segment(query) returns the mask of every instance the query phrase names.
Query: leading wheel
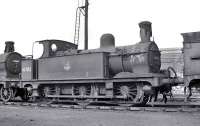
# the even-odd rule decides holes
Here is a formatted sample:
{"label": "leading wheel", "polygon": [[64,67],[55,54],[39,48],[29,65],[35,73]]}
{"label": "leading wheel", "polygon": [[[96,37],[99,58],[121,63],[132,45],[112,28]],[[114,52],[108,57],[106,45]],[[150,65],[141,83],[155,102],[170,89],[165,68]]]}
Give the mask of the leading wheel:
{"label": "leading wheel", "polygon": [[11,88],[6,88],[2,87],[0,91],[0,95],[2,100],[5,102],[7,102],[13,98],[13,89]]}

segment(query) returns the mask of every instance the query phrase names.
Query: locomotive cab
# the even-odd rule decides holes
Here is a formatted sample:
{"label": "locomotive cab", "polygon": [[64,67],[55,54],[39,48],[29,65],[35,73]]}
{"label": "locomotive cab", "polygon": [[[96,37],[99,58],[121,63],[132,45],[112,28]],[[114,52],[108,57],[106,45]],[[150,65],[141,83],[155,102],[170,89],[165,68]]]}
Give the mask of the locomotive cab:
{"label": "locomotive cab", "polygon": [[40,42],[38,43],[43,45],[43,53],[41,57],[37,59],[27,58],[28,59],[23,59],[22,66],[22,79],[27,81],[34,80],[38,79],[39,73],[38,67],[38,62],[44,58],[50,58],[58,56],[63,56],[66,51],[69,52],[77,49],[77,45],[76,45],[72,43],[60,40],[55,40],[51,39],[53,40],[47,40],[37,41]]}
{"label": "locomotive cab", "polygon": [[41,44],[43,44],[44,49],[43,52],[42,56],[39,58],[45,58],[50,57],[61,56],[63,55],[65,51],[69,51],[69,52],[73,50],[77,50],[78,46],[77,45],[66,41],[58,40],[43,40],[38,42]]}

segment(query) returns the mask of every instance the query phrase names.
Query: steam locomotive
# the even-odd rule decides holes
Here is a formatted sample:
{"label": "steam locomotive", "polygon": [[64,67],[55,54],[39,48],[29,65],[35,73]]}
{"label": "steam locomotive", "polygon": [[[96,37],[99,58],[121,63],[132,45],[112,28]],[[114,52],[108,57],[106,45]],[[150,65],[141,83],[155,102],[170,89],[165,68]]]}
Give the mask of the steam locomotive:
{"label": "steam locomotive", "polygon": [[[49,98],[72,101],[79,102],[93,102],[102,101],[119,103],[146,104],[152,94],[154,88],[164,85],[168,85],[172,86],[176,84],[181,83],[180,80],[175,77],[171,77],[171,73],[176,71],[171,68],[164,70],[160,70],[161,64],[160,52],[156,43],[151,40],[152,33],[151,22],[145,21],[139,23],[141,41],[133,45],[119,47],[115,47],[115,37],[111,34],[103,34],[100,40],[100,48],[89,50],[78,50],[77,45],[69,42],[58,40],[43,40],[38,42],[44,46],[43,54],[40,58],[36,59],[25,57],[14,51],[14,42],[6,42],[5,53],[0,55],[0,89],[1,87],[0,95],[1,99],[6,102],[18,96],[19,96],[24,100],[29,100],[29,98]],[[193,55],[190,50],[191,49],[196,48],[194,53],[198,54],[196,43],[199,47],[199,43],[190,42],[190,38],[193,38],[193,34],[183,34],[183,35],[185,39],[184,46],[184,53],[186,58],[189,55]],[[188,66],[190,60],[194,61],[197,66],[199,57],[197,56],[190,59],[185,59],[186,65],[185,64],[186,69],[191,66]],[[188,69],[189,73],[196,71],[196,74],[200,72],[197,67],[191,71]],[[186,76],[185,80],[187,84],[191,80],[186,72]],[[199,41],[200,33],[195,33],[196,40]],[[195,75],[195,80],[200,77]],[[195,43],[195,47],[191,46]]]}

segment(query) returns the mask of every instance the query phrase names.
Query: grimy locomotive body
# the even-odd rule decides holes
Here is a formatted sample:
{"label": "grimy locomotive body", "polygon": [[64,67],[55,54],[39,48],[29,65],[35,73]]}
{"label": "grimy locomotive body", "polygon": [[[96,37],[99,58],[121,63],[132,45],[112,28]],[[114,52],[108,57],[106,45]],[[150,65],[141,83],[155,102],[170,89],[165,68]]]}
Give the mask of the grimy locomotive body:
{"label": "grimy locomotive body", "polygon": [[65,100],[72,102],[106,102],[124,104],[146,104],[154,96],[156,96],[160,89],[166,93],[170,90],[166,87],[170,87],[184,83],[186,90],[187,86],[189,90],[186,100],[192,95],[192,87],[199,87],[200,78],[199,61],[200,32],[184,33],[182,35],[184,39],[183,45],[184,61],[184,78],[182,79],[178,78],[174,69],[169,66],[168,69],[161,70],[161,54],[157,44],[153,41],[151,39],[152,34],[151,23],[147,21],[139,23],[141,41],[133,45],[119,47],[115,47],[115,37],[111,34],[103,34],[100,40],[100,48],[89,50],[78,50],[78,45],[68,42],[60,40],[47,40],[39,41],[39,43],[43,45],[43,53],[41,57],[37,59],[33,59],[33,57],[26,57],[14,51],[14,42],[7,41],[4,53],[0,55],[0,96],[2,100],[6,102],[13,99],[18,96],[25,100],[40,98],[47,98]]}
{"label": "grimy locomotive body", "polygon": [[77,45],[69,42],[58,40],[45,40],[38,42],[44,46],[43,55],[37,59],[23,57],[18,53],[14,51],[14,42],[7,42],[4,54],[0,55],[0,70],[1,78],[0,82],[1,86],[1,99],[4,101],[8,101],[20,95],[23,100],[27,100],[30,98],[42,97],[62,99],[74,101],[102,101],[122,103],[134,103],[145,104],[148,100],[154,87],[158,87],[162,85],[170,83],[175,80],[170,77],[170,70],[160,70],[161,65],[159,49],[154,41],[151,41],[152,31],[150,22],[145,21],[140,23],[139,22],[141,42],[129,46],[115,47],[115,37],[111,34],[105,34],[101,37],[100,44],[100,48],[89,50],[78,50]]}

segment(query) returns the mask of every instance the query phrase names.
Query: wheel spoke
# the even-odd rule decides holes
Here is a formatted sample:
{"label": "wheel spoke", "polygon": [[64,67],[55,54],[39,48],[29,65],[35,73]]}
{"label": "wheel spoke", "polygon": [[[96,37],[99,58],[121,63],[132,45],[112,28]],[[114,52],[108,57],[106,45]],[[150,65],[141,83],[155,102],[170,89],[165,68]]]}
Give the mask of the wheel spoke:
{"label": "wheel spoke", "polygon": [[146,104],[146,101],[147,103],[149,97],[145,97],[144,94],[143,88],[143,84],[137,84],[137,86],[135,85],[121,85],[116,88],[116,95],[118,95],[122,96],[122,100],[124,100],[135,103],[140,104]]}
{"label": "wheel spoke", "polygon": [[136,96],[137,94],[137,92],[130,92],[129,94]]}

